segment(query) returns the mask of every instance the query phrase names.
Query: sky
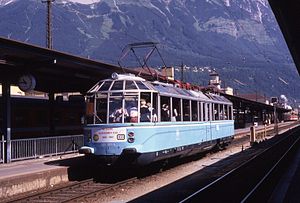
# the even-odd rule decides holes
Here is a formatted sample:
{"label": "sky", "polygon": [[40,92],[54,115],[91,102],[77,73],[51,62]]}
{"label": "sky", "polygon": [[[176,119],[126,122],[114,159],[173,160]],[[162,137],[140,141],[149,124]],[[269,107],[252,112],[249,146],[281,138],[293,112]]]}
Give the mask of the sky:
{"label": "sky", "polygon": [[71,1],[80,3],[84,4],[88,4],[93,3],[100,1],[101,0],[69,0]]}

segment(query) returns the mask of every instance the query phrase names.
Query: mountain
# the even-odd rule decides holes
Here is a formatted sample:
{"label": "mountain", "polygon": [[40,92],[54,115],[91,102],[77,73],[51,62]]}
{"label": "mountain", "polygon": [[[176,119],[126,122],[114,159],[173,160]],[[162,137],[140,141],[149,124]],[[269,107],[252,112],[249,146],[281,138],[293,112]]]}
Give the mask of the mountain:
{"label": "mountain", "polygon": [[[215,69],[220,75],[222,80],[240,92],[253,92],[257,91],[268,96],[277,96],[283,94],[294,99],[300,99],[300,96],[296,90],[300,88],[299,77],[281,33],[270,8],[266,0],[208,0],[204,1],[190,0],[97,0],[92,3],[81,4],[76,0],[57,0],[52,4],[53,22],[53,45],[54,49],[94,59],[116,64],[125,45],[129,43],[145,41],[152,41],[159,42],[159,50],[168,66],[178,66],[183,63],[191,68],[185,70],[184,79],[194,83],[207,84],[209,71]],[[44,46],[46,41],[45,37],[46,5],[36,0],[0,0],[0,36]],[[122,64],[130,66],[138,66],[131,54]],[[156,52],[150,65],[157,66],[162,64]],[[146,53],[141,51],[137,54],[142,55]],[[180,72],[176,72],[177,78]]]}

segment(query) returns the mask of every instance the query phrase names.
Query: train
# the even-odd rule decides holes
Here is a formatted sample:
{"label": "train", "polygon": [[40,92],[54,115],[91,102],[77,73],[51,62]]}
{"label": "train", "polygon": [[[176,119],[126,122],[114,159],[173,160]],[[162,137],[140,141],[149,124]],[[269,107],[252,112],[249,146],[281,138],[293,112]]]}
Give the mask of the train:
{"label": "train", "polygon": [[284,114],[284,121],[298,121],[299,119],[299,115],[297,111],[292,110],[292,111],[285,113]]}
{"label": "train", "polygon": [[226,145],[233,139],[234,131],[233,108],[232,102],[220,95],[208,92],[203,92],[198,88],[189,88],[173,83],[146,80],[138,76],[130,74],[118,74],[114,73],[111,78],[100,81],[86,93],[86,123],[84,129],[84,145],[79,149],[79,153],[84,154],[86,158],[111,165],[116,164],[145,165],[156,162],[173,158],[181,158],[205,151],[217,146],[222,146]]}
{"label": "train", "polygon": [[[85,98],[81,95],[70,95],[67,100],[64,100],[62,96],[57,96],[55,100],[52,105],[52,114],[51,109],[50,101],[46,98],[39,97],[33,96],[15,96],[15,95],[11,97],[11,139],[23,139],[44,137],[53,136],[57,136],[77,134],[82,134],[84,125],[83,119],[85,115]],[[0,109],[0,114],[2,115],[3,108],[1,104]],[[0,125],[2,126],[3,119],[2,116],[0,118]],[[54,128],[50,129],[51,122],[53,122]],[[2,97],[0,97],[0,104],[2,101]],[[51,121],[50,117],[53,117],[52,121]]]}

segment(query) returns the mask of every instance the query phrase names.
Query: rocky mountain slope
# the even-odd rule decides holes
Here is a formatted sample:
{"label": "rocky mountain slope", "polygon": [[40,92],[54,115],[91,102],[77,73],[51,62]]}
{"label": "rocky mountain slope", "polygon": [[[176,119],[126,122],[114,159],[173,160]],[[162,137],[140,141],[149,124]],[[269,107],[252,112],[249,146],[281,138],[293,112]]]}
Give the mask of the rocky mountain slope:
{"label": "rocky mountain slope", "polygon": [[[192,68],[185,71],[184,76],[185,80],[196,83],[207,84],[208,78],[208,70],[215,69],[220,73],[222,80],[240,92],[253,92],[257,91],[268,96],[284,94],[293,99],[300,98],[298,92],[299,86],[299,77],[283,38],[270,8],[266,0],[178,0],[94,0],[92,4],[82,4],[73,2],[69,0],[56,0],[53,4],[53,47],[58,50],[94,59],[116,64],[125,45],[129,43],[145,41],[160,42],[159,49],[168,66],[178,66],[183,63]],[[0,0],[0,36],[44,46],[46,41],[45,37],[46,5],[36,0]],[[157,66],[161,65],[158,55],[154,54],[151,66]],[[129,66],[137,65],[132,55],[123,63]]]}

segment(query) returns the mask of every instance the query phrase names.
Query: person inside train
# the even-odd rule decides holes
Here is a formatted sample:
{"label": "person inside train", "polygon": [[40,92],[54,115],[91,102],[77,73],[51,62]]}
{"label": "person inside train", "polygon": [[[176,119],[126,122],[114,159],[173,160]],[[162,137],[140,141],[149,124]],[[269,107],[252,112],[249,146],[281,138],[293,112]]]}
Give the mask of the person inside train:
{"label": "person inside train", "polygon": [[161,120],[164,121],[169,121],[170,115],[169,106],[167,104],[163,104],[162,106],[161,113]]}
{"label": "person inside train", "polygon": [[138,108],[135,106],[133,106],[129,108],[129,114],[130,120],[128,120],[132,123],[137,123],[138,121]]}
{"label": "person inside train", "polygon": [[149,108],[146,104],[146,100],[145,99],[141,99],[140,112],[140,121],[143,122],[149,122],[150,120],[150,113]]}
{"label": "person inside train", "polygon": [[177,119],[176,118],[178,117],[178,113],[176,108],[174,108],[173,111],[173,116],[171,117],[171,121],[175,122]]}
{"label": "person inside train", "polygon": [[121,107],[120,107],[116,109],[115,110],[110,117],[114,118],[113,119],[112,122],[117,123],[123,122],[122,121],[122,117],[123,113],[124,115],[125,120],[129,115],[126,109],[125,109]]}
{"label": "person inside train", "polygon": [[147,105],[150,112],[150,115],[152,115],[152,120],[153,122],[157,122],[158,120],[157,113],[155,109],[155,107],[154,109],[149,101],[147,104]]}

